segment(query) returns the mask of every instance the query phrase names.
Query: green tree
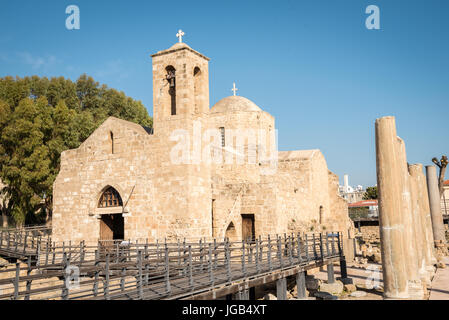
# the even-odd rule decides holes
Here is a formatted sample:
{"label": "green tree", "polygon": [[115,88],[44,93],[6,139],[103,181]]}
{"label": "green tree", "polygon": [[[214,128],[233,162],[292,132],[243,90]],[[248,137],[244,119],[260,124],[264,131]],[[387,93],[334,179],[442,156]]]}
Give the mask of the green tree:
{"label": "green tree", "polygon": [[49,79],[36,76],[22,78],[5,77],[0,79],[0,178],[6,186],[1,191],[5,199],[1,207],[3,215],[11,215],[17,224],[42,222],[50,220],[52,207],[52,185],[59,171],[61,151],[76,148],[110,115],[146,126],[152,126],[152,120],[143,104],[128,97],[124,93],[100,84],[87,75],[83,75],[75,82],[61,77]]}
{"label": "green tree", "polygon": [[367,188],[363,196],[363,200],[367,200],[378,199],[378,191],[377,186],[373,186],[375,187],[367,187]]}

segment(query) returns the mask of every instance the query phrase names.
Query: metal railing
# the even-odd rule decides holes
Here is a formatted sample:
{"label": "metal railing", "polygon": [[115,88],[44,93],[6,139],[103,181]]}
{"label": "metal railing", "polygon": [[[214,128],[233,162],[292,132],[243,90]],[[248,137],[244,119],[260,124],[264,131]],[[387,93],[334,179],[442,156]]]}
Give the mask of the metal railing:
{"label": "metal railing", "polygon": [[19,235],[12,241],[10,233],[0,233],[0,250],[17,248],[16,254],[25,257],[26,264],[17,263],[14,268],[0,269],[0,299],[126,299],[177,299],[220,286],[225,286],[244,279],[259,277],[277,271],[327,261],[342,256],[342,235],[338,232],[333,233],[286,234],[282,236],[260,237],[252,241],[231,242],[227,239],[208,241],[203,240],[192,242],[186,241],[149,243],[148,241],[134,242],[102,241],[94,245],[83,242],[74,244],[70,242],[57,246],[50,238],[34,237]]}

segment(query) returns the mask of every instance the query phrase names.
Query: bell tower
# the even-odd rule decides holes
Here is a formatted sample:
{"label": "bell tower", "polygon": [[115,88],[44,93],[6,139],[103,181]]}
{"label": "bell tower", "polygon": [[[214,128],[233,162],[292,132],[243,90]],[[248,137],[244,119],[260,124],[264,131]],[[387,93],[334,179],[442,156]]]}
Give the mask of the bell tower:
{"label": "bell tower", "polygon": [[209,58],[194,50],[181,41],[184,33],[180,30],[177,35],[180,41],[170,48],[156,53],[151,56],[153,60],[153,112],[155,132],[158,130],[158,126],[163,122],[181,119],[185,120],[200,117],[208,113],[209,109],[209,91],[208,64]]}
{"label": "bell tower", "polygon": [[152,54],[153,72],[153,126],[154,130],[153,141],[148,151],[156,156],[160,165],[155,172],[154,180],[157,185],[159,196],[159,208],[164,214],[168,232],[173,233],[178,237],[191,236],[212,236],[211,197],[211,165],[204,157],[202,139],[208,127],[209,100],[208,67],[209,59],[182,42],[182,37],[184,33],[180,30],[177,35],[180,41],[168,49]]}

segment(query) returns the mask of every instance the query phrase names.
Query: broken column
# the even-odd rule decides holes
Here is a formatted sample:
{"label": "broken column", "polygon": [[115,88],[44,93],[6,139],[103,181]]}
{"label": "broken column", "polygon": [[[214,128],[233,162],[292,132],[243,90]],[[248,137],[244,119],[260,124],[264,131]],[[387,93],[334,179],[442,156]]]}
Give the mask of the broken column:
{"label": "broken column", "polygon": [[433,266],[436,264],[436,260],[434,246],[434,238],[433,234],[431,216],[429,203],[427,183],[426,178],[423,171],[422,164],[418,173],[418,182],[419,190],[418,188],[419,195],[420,207],[423,220],[424,218],[426,234],[425,232],[426,240],[426,257],[425,255],[426,263],[426,267],[428,272],[432,276],[435,270]]}
{"label": "broken column", "polygon": [[427,180],[428,194],[430,209],[435,246],[440,253],[445,254],[447,250],[446,245],[445,232],[443,218],[441,210],[441,203],[438,185],[438,180],[435,166],[431,165],[426,167],[426,174]]}
{"label": "broken column", "polygon": [[409,294],[412,299],[424,299],[424,292],[419,272],[417,246],[416,237],[414,233],[414,224],[419,222],[414,220],[412,207],[411,186],[411,179],[408,168],[405,144],[401,138],[397,137],[398,145],[398,149],[397,151],[400,168],[402,196],[402,209],[401,213],[404,225],[404,233],[403,238],[405,262],[409,284]]}
{"label": "broken column", "polygon": [[430,285],[430,277],[428,271],[427,271],[426,254],[428,250],[426,234],[426,226],[420,205],[419,176],[420,170],[422,173],[422,165],[418,164],[412,164],[408,166],[410,175],[410,186],[412,205],[413,228],[414,227],[413,233],[416,240],[415,242],[416,246],[418,268],[419,276],[421,280],[423,288],[426,290],[429,283]]}
{"label": "broken column", "polygon": [[408,290],[408,281],[404,251],[403,237],[404,235],[404,222],[401,214],[402,208],[401,166],[398,160],[397,147],[397,137],[394,117],[390,116],[376,119],[375,125],[376,147],[376,160],[377,178],[379,197],[379,221],[381,244],[382,263],[384,286],[384,297],[391,299],[404,299],[409,297]]}

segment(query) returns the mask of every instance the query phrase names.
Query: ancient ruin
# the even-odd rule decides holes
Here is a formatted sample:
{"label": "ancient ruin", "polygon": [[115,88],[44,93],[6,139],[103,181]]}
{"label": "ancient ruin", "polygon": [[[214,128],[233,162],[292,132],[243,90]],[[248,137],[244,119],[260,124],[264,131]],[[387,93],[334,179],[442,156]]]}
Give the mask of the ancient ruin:
{"label": "ancient ruin", "polygon": [[376,136],[377,176],[379,192],[379,206],[380,212],[379,219],[384,287],[384,297],[391,299],[423,299],[427,294],[427,289],[435,272],[435,266],[437,254],[435,247],[439,248],[438,258],[439,262],[447,250],[435,166],[426,166],[427,180],[427,185],[422,164],[408,164],[403,140],[397,136],[395,118],[390,116],[377,119],[375,124]]}

